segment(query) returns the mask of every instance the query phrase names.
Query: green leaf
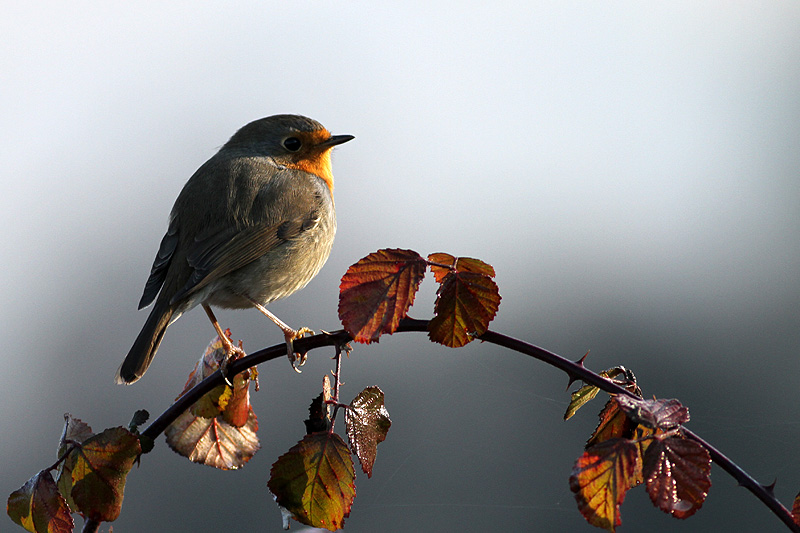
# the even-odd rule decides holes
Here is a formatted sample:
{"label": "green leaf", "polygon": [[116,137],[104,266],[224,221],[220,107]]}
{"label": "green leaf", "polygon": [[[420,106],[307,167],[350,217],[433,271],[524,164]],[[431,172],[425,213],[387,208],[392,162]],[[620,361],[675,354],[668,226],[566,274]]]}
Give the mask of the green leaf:
{"label": "green leaf", "polygon": [[[571,394],[571,400],[564,415],[565,421],[572,417],[581,407],[596,397],[600,389],[594,385],[586,384]],[[612,379],[622,374],[625,374],[626,370],[622,367],[615,367],[601,372],[600,371],[599,375],[608,379]]]}
{"label": "green leaf", "polygon": [[355,472],[349,449],[341,438],[336,433],[320,432],[306,436],[273,464],[268,486],[278,505],[291,513],[292,517],[304,524],[334,531],[344,526],[344,520],[349,514],[355,495]]}

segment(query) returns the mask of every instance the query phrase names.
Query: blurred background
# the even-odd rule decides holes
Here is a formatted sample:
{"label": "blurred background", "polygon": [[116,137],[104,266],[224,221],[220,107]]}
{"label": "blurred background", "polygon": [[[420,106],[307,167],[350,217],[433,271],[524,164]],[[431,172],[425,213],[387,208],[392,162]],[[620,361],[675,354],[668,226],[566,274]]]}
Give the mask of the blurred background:
{"label": "blurred background", "polygon": [[[244,123],[279,112],[309,115],[335,133],[357,136],[333,154],[339,231],[328,265],[305,290],[269,308],[291,325],[336,330],[338,281],[349,265],[378,248],[397,247],[481,258],[495,266],[503,300],[492,328],[575,359],[591,349],[586,365],[598,371],[621,363],[635,372],[646,397],[678,398],[691,409],[691,427],[766,485],[788,506],[800,489],[798,382],[800,375],[800,207],[800,6],[795,2],[672,2],[667,5],[633,2],[353,2],[119,3],[9,2],[0,21],[0,178],[5,199],[0,219],[2,321],[6,335],[0,419],[0,493],[5,497],[52,461],[66,411],[96,429],[126,424],[136,408],[159,414],[172,402],[213,332],[202,310],[191,311],[171,327],[147,376],[133,387],[114,386],[112,377],[147,316],[136,307],[175,198],[188,177]],[[605,399],[599,399],[564,423],[566,376],[532,359],[477,342],[457,351],[431,345],[421,334],[403,334],[355,349],[343,368],[345,402],[370,384],[383,388],[393,425],[379,452],[372,479],[358,475],[356,499],[346,531],[595,531],[578,513],[567,479]],[[281,518],[266,488],[271,463],[302,437],[308,403],[318,392],[334,351],[318,350],[298,377],[283,360],[261,366],[261,392],[254,395],[263,448],[243,470],[225,473],[189,463],[169,450],[162,439],[129,477],[123,511],[113,531],[278,531]],[[782,531],[782,525],[759,502],[716,467],[710,496],[696,516],[680,522],[653,508],[642,488],[630,491],[622,508],[623,531]],[[282,342],[277,328],[254,310],[218,314],[249,351]],[[432,278],[425,282],[411,316],[430,317],[435,294]]]}

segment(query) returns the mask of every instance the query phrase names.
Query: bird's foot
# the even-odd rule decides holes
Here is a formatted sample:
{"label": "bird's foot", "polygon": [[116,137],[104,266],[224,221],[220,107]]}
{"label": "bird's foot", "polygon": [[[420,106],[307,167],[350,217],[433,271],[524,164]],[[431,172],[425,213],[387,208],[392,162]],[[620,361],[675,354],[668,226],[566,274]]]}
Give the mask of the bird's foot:
{"label": "bird's foot", "polygon": [[220,339],[223,345],[225,355],[221,362],[219,368],[225,382],[229,387],[233,388],[232,380],[229,378],[228,371],[228,367],[231,362],[245,355],[244,349],[240,346],[235,346],[231,340],[224,334]]}
{"label": "bird's foot", "polygon": [[294,340],[302,338],[307,334],[313,335],[314,331],[307,327],[302,327],[297,330],[288,329],[284,331],[285,339],[287,347],[287,354],[293,370],[298,373],[302,372],[299,367],[301,367],[305,364],[307,357],[307,353],[295,353],[293,345]]}

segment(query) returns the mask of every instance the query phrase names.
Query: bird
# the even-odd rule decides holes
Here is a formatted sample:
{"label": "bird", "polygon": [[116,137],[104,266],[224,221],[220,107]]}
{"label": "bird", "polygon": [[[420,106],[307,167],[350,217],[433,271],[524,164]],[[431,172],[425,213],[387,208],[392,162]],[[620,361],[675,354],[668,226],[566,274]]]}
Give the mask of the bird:
{"label": "bird", "polygon": [[192,308],[201,305],[211,321],[228,355],[238,350],[223,332],[210,306],[238,309],[254,307],[271,319],[283,332],[290,361],[295,369],[304,362],[304,356],[294,356],[292,341],[312,331],[305,327],[294,330],[265,308],[267,304],[302,289],[320,270],[330,254],[336,229],[331,152],[334,147],[353,139],[353,135],[333,135],[317,121],[303,116],[284,114],[258,119],[243,126],[207,161],[188,180],[179,194],[170,213],[168,228],[161,242],[139,303],[139,310],[153,303],[152,309],[133,345],[118,370],[114,380],[119,384],[132,384],[142,377],[152,362],[168,326]]}

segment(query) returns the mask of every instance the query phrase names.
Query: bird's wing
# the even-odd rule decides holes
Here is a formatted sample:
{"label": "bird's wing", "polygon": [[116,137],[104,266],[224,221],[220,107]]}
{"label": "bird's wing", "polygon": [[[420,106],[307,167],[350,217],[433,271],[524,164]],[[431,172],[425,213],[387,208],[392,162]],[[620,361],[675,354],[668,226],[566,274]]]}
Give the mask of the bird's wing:
{"label": "bird's wing", "polygon": [[166,277],[167,271],[179,241],[178,230],[176,222],[172,220],[161,242],[142,295],[138,308],[141,309],[149,305],[153,301],[163,285]]}
{"label": "bird's wing", "polygon": [[272,224],[263,224],[250,226],[237,230],[230,230],[208,233],[195,240],[186,259],[193,272],[185,286],[172,297],[170,302],[174,303],[232,272],[248,264],[317,225],[319,221],[318,211],[315,209],[301,216],[297,216]]}

